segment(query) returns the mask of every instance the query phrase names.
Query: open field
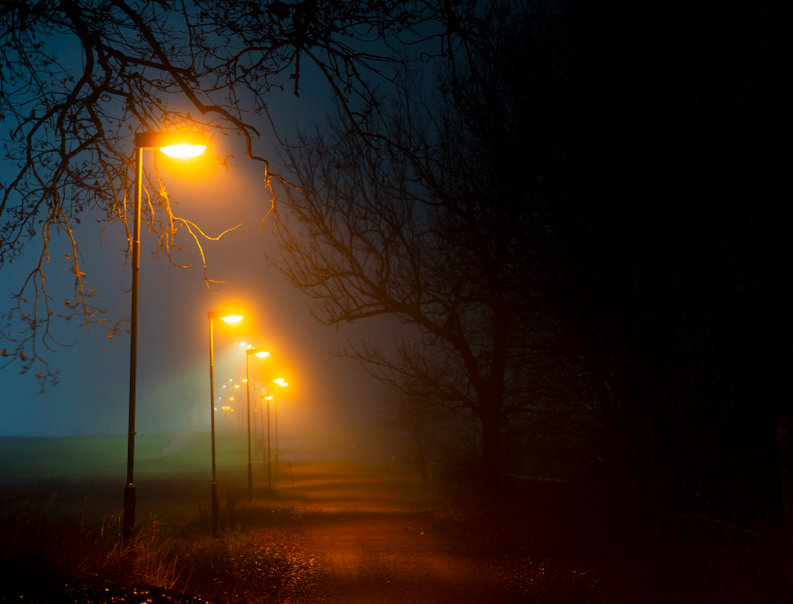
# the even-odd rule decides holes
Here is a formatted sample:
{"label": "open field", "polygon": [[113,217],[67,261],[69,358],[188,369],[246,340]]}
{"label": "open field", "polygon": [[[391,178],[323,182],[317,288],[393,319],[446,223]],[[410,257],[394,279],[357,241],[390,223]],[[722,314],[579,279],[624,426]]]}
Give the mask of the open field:
{"label": "open field", "polygon": [[[93,516],[120,514],[123,506],[123,489],[126,478],[126,435],[63,438],[53,437],[0,437],[0,503],[4,493],[21,493],[31,489],[53,496],[62,504],[79,507]],[[155,514],[162,520],[185,523],[208,507],[211,478],[210,433],[174,433],[136,436],[135,472],[139,515]],[[279,466],[271,459],[269,480],[285,487],[293,478],[293,465],[332,460],[379,463],[388,458],[374,446],[345,443],[342,437],[321,444],[322,449],[299,449],[282,447]],[[221,431],[216,434],[217,481],[220,491],[236,497],[236,489],[247,489],[247,438],[238,431]],[[267,488],[268,474],[263,451],[253,443],[252,457],[254,486],[259,496]]]}

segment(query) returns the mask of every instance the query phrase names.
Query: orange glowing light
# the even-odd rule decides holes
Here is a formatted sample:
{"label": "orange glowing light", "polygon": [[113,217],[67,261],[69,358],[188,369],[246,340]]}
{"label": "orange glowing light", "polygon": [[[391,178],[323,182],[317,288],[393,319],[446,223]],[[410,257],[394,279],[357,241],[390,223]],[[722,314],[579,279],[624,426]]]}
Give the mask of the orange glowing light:
{"label": "orange glowing light", "polygon": [[205,151],[207,147],[206,145],[198,145],[180,142],[161,147],[160,151],[166,155],[173,158],[187,159],[196,157]]}
{"label": "orange glowing light", "polygon": [[261,358],[263,358],[268,357],[270,353],[267,351],[261,351],[254,353],[254,356]]}
{"label": "orange glowing light", "polygon": [[224,317],[221,317],[221,320],[225,322],[230,324],[234,324],[238,323],[243,320],[243,316],[242,315],[228,315]]}

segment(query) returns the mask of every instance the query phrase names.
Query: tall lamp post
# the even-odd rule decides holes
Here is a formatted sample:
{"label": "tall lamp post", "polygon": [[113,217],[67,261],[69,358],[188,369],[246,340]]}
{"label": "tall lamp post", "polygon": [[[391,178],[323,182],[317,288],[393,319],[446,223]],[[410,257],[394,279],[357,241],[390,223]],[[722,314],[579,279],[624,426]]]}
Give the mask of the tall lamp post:
{"label": "tall lamp post", "polygon": [[134,536],[136,505],[136,487],[134,477],[134,462],[136,398],[137,348],[140,253],[140,227],[141,215],[143,151],[157,149],[172,157],[189,158],[199,156],[206,148],[201,136],[194,133],[143,132],[136,133],[134,139],[136,162],[136,178],[133,208],[133,232],[131,264],[132,268],[130,338],[129,400],[127,468],[125,490],[122,534],[124,542],[128,542]]}
{"label": "tall lamp post", "polygon": [[248,457],[247,464],[248,486],[248,496],[250,501],[252,498],[252,470],[251,447],[251,431],[250,398],[250,393],[251,385],[249,372],[250,356],[253,355],[259,358],[266,358],[270,353],[266,351],[258,351],[252,346],[246,349],[246,372],[247,394],[247,439]]}
{"label": "tall lamp post", "polygon": [[209,364],[210,394],[211,462],[212,481],[211,484],[211,511],[212,529],[213,537],[218,537],[218,501],[216,475],[215,434],[215,415],[214,378],[213,335],[213,319],[218,318],[229,324],[234,324],[239,323],[242,319],[242,315],[232,315],[222,316],[220,311],[214,310],[208,312],[209,328]]}
{"label": "tall lamp post", "polygon": [[261,398],[266,402],[267,435],[266,438],[266,455],[267,467],[268,485],[268,489],[272,489],[271,474],[271,451],[270,428],[270,401],[273,397],[269,394]]}
{"label": "tall lamp post", "polygon": [[276,384],[276,393],[274,401],[274,410],[275,432],[275,463],[276,479],[278,476],[279,451],[278,436],[278,416],[277,412],[278,406],[278,401],[280,388],[288,386],[288,382],[286,382],[284,378],[278,378],[272,381]]}

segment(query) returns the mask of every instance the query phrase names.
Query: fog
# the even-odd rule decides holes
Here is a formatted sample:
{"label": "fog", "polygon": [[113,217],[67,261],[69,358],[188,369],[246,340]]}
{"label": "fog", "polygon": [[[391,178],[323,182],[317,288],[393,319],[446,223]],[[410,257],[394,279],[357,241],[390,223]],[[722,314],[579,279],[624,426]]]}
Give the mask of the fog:
{"label": "fog", "polygon": [[[353,362],[336,356],[348,339],[362,336],[361,326],[334,329],[321,325],[309,314],[308,299],[289,284],[264,258],[278,253],[275,215],[261,222],[271,204],[260,166],[242,157],[241,149],[219,144],[211,152],[186,167],[151,151],[144,152],[144,164],[151,169],[155,160],[178,216],[194,222],[210,237],[233,228],[217,241],[202,239],[209,279],[222,282],[206,287],[197,246],[185,230],[177,238],[173,261],[191,268],[175,267],[165,255],[152,256],[157,241],[143,226],[141,238],[141,253],[136,425],[139,435],[208,431],[210,423],[209,392],[208,311],[218,308],[240,308],[245,320],[233,328],[215,320],[214,335],[216,395],[228,396],[223,386],[241,385],[233,405],[234,423],[219,408],[229,403],[216,404],[218,428],[239,427],[247,405],[244,344],[270,351],[268,359],[251,361],[254,418],[257,402],[275,377],[283,377],[290,385],[280,391],[278,414],[284,441],[295,446],[342,440],[381,426],[383,390]],[[125,330],[108,339],[104,329],[59,322],[53,334],[66,345],[43,355],[60,374],[58,386],[45,385],[31,373],[19,375],[9,368],[0,373],[0,436],[42,436],[113,435],[126,434],[129,378],[129,332]],[[130,266],[126,263],[123,225],[116,223],[103,230],[98,220],[85,217],[77,234],[84,251],[83,269],[89,282],[112,308],[113,317],[129,316]],[[72,277],[60,263],[67,249],[64,237],[53,245],[47,286],[68,298]],[[4,294],[8,296],[35,260],[32,253],[0,271]]]}

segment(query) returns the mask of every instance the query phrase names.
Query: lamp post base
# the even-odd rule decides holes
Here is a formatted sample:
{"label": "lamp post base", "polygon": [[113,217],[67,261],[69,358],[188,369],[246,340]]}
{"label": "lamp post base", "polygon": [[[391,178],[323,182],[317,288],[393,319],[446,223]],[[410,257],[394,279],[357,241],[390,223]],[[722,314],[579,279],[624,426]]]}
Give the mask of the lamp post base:
{"label": "lamp post base", "polygon": [[134,535],[136,506],[136,487],[135,483],[127,483],[125,487],[124,496],[123,531],[123,540],[125,543],[131,540]]}
{"label": "lamp post base", "polygon": [[211,511],[212,533],[213,537],[218,538],[218,500],[217,483],[213,481],[211,484]]}

